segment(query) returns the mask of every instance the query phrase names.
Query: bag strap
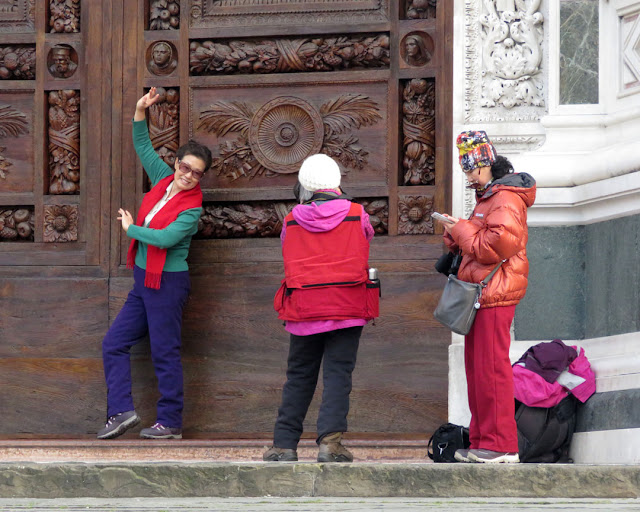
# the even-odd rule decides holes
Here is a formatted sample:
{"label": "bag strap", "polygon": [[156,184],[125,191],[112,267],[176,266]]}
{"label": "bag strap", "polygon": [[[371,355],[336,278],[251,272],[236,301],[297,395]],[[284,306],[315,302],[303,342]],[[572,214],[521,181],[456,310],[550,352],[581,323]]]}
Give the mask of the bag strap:
{"label": "bag strap", "polygon": [[479,283],[484,289],[488,284],[488,283],[498,270],[503,263],[506,262],[506,259],[500,262],[491,272],[486,278]]}

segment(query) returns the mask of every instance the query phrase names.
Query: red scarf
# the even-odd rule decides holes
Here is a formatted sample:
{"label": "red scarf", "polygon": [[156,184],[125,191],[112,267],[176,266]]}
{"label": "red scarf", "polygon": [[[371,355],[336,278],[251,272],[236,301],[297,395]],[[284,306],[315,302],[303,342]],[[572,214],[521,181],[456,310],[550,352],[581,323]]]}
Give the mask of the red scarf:
{"label": "red scarf", "polygon": [[[203,195],[199,183],[194,188],[179,192],[166,203],[157,213],[150,222],[148,227],[152,229],[164,229],[177,218],[180,213],[186,210],[202,206]],[[162,271],[166,260],[167,249],[162,249],[148,244],[145,278],[145,287],[159,289],[160,287]],[[136,226],[143,226],[146,217],[157,203],[162,199],[170,182],[175,178],[172,174],[159,181],[144,197],[136,220]],[[127,268],[134,268],[138,240],[132,239],[127,255]]]}

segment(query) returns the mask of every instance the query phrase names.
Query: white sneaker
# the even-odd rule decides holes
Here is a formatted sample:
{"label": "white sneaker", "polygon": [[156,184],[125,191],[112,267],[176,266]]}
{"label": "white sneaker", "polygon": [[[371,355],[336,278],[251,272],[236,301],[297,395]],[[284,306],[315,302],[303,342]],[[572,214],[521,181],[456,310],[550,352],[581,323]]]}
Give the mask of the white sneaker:
{"label": "white sneaker", "polygon": [[472,462],[487,463],[519,463],[519,454],[517,453],[499,452],[482,449],[471,449],[468,453],[468,457]]}
{"label": "white sneaker", "polygon": [[469,463],[473,462],[469,457],[469,449],[459,449],[454,453],[454,457],[456,461],[460,462]]}

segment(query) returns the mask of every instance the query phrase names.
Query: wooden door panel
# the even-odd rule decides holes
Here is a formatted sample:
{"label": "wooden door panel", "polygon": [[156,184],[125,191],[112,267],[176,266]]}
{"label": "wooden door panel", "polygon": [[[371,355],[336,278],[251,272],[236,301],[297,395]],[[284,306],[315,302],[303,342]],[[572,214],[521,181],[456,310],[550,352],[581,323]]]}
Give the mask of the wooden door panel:
{"label": "wooden door panel", "polygon": [[[203,182],[205,209],[189,255],[193,292],[184,312],[185,435],[270,437],[285,377],[288,337],[271,304],[283,274],[279,236],[282,220],[295,204],[292,191],[298,166],[307,153],[325,152],[340,161],[345,190],[366,208],[377,234],[371,245],[371,264],[379,269],[383,290],[380,319],[364,330],[354,380],[350,418],[350,431],[409,436],[434,430],[447,417],[447,353],[450,334],[431,318],[444,281],[432,268],[443,246],[429,213],[449,205],[451,156],[451,44],[453,11],[450,2],[403,0],[85,0],[75,2],[19,0],[0,2],[0,297],[0,388],[9,412],[0,423],[0,434],[93,435],[105,417],[105,392],[99,343],[125,301],[133,280],[125,264],[128,240],[115,219],[120,206],[136,212],[147,186],[131,143],[131,119],[136,100],[151,86],[163,86],[165,97],[149,114],[150,137],[160,156],[172,166],[177,148],[193,137],[209,145],[215,157],[214,167]],[[147,339],[132,349],[133,395],[144,422],[154,422],[157,394]],[[321,383],[304,425],[308,436],[314,434]]]}

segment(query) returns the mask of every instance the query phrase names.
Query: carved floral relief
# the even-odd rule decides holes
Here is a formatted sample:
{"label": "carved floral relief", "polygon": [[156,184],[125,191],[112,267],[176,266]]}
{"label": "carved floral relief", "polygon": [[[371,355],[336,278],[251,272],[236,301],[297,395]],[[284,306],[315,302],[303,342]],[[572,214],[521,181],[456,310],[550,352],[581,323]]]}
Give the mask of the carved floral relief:
{"label": "carved floral relief", "polygon": [[[11,137],[18,137],[28,133],[28,123],[26,115],[10,106],[11,105],[0,104],[0,139]],[[13,164],[10,160],[3,156],[6,147],[0,146],[0,179],[6,179],[9,172]]]}
{"label": "carved floral relief", "polygon": [[9,241],[33,241],[34,225],[34,213],[32,207],[0,207],[0,242]]}
{"label": "carved floral relief", "polygon": [[44,227],[43,238],[44,242],[68,242],[77,241],[78,237],[78,205],[44,205]]}
{"label": "carved floral relief", "polygon": [[361,204],[368,215],[371,224],[376,234],[381,235],[386,235],[388,232],[388,225],[389,207],[387,198],[376,198],[374,199],[357,199],[353,201]]}
{"label": "carved floral relief", "polygon": [[73,90],[49,91],[48,100],[49,105],[48,116],[49,124],[48,128],[49,142],[49,194],[78,194],[80,187],[80,168],[79,164],[80,142],[80,92]]}
{"label": "carved floral relief", "polygon": [[437,0],[405,0],[406,6],[405,10],[407,19],[420,19],[435,18],[436,14]]}
{"label": "carved floral relief", "polygon": [[[205,204],[203,213],[199,221],[197,237],[208,239],[275,237],[280,235],[284,219],[291,211],[297,203],[291,201],[281,202],[273,202],[260,201],[251,203]],[[388,230],[388,202],[386,198],[380,199],[358,199],[354,201],[362,204],[369,217],[376,234],[386,234]]]}
{"label": "carved floral relief", "polygon": [[35,46],[18,45],[4,46],[0,46],[0,79],[7,80],[31,80],[35,79],[36,61]]}
{"label": "carved floral relief", "polygon": [[149,14],[150,20],[149,26],[150,30],[175,30],[180,28],[180,9],[179,0],[152,0],[150,4]]}
{"label": "carved floral relief", "polygon": [[278,237],[282,229],[282,222],[287,214],[294,208],[296,202],[279,202],[275,203],[261,202],[250,204],[239,204],[235,203],[211,205],[205,205],[203,213],[199,221],[198,238],[213,238],[217,239],[232,238],[263,237]]}
{"label": "carved floral relief", "polygon": [[425,196],[400,196],[398,200],[398,234],[434,234],[433,220],[431,218],[431,214],[433,210],[433,198]]}
{"label": "carved floral relief", "polygon": [[50,32],[55,33],[75,33],[80,31],[80,18],[81,0],[49,0],[49,8],[50,12],[49,25],[51,28]]}
{"label": "carved floral relief", "polygon": [[179,94],[178,90],[173,88],[167,89],[158,86],[157,92],[160,96],[159,100],[149,108],[149,133],[152,144],[158,154],[169,166],[173,167],[177,150],[179,146]]}
{"label": "carved floral relief", "polygon": [[368,152],[358,145],[358,138],[353,135],[353,129],[375,124],[381,119],[377,103],[366,96],[358,94],[347,94],[325,103],[318,109],[306,101],[299,98],[286,96],[274,98],[257,109],[247,103],[218,101],[201,112],[198,128],[214,133],[220,137],[232,132],[238,133],[238,137],[232,141],[228,140],[220,144],[220,156],[214,159],[212,169],[232,181],[241,177],[251,179],[259,175],[272,176],[297,172],[302,161],[311,154],[322,152],[338,160],[347,169],[360,169],[366,164]]}
{"label": "carved floral relief", "polygon": [[225,42],[203,41],[192,41],[190,47],[190,71],[192,75],[199,75],[267,73],[313,71],[332,71],[355,68],[376,68],[389,66],[389,36],[385,34],[366,36],[345,36],[299,39],[278,39],[253,42],[240,40]]}
{"label": "carved floral relief", "polygon": [[405,84],[403,91],[403,115],[402,119],[403,139],[403,168],[404,172],[403,185],[435,185],[435,133],[436,123],[435,108],[436,92],[435,81],[431,79],[413,79]]}
{"label": "carved floral relief", "polygon": [[543,83],[540,75],[541,71],[543,36],[543,15],[539,11],[541,0],[484,0],[484,14],[480,17],[482,46],[482,107],[502,106],[508,109],[518,106],[544,106]]}

